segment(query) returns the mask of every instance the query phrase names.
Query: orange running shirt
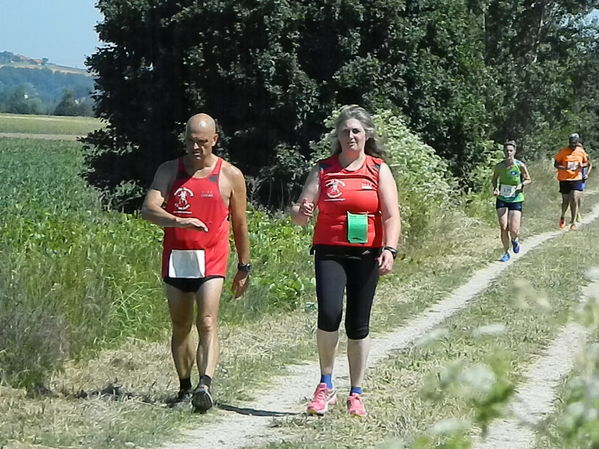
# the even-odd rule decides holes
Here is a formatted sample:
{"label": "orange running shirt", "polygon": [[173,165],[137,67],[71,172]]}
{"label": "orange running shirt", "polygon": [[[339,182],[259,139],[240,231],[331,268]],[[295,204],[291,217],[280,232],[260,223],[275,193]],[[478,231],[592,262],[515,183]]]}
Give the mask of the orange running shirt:
{"label": "orange running shirt", "polygon": [[[367,155],[364,164],[358,169],[354,171],[347,170],[340,165],[337,155],[317,162],[320,167],[319,181],[320,193],[317,203],[318,211],[313,240],[314,245],[331,245],[369,247],[382,247],[383,237],[382,218],[378,193],[379,177],[379,171],[383,160]],[[349,243],[347,236],[347,212],[355,214],[368,214],[367,243]]]}
{"label": "orange running shirt", "polygon": [[560,181],[574,181],[582,179],[582,166],[588,164],[588,156],[582,146],[578,145],[574,150],[569,147],[562,148],[553,159],[559,164],[570,168],[567,170],[557,170],[557,179]]}

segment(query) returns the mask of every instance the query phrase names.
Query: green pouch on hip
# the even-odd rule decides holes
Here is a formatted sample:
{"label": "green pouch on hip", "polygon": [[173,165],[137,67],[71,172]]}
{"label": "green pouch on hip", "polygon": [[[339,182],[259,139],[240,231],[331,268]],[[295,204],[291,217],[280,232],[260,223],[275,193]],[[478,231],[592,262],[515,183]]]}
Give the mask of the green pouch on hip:
{"label": "green pouch on hip", "polygon": [[347,211],[347,238],[349,243],[367,243],[368,239],[368,214],[353,214]]}

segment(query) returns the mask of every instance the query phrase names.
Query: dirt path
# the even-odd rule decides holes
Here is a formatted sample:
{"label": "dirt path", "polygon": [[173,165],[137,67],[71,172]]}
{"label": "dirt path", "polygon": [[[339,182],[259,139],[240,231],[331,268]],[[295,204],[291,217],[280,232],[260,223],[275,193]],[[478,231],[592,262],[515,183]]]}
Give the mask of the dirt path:
{"label": "dirt path", "polygon": [[[219,422],[203,425],[182,435],[184,442],[167,444],[162,447],[168,449],[225,448],[230,449],[242,448],[249,445],[256,446],[284,438],[273,419],[303,413],[307,395],[311,394],[315,386],[314,380],[319,377],[319,368],[317,363],[289,366],[287,375],[278,377],[257,400],[235,406],[224,404],[212,414]],[[380,338],[373,339],[369,360],[371,366],[388,356],[393,351],[404,349],[425,335],[443,321],[466,307],[475,296],[483,291],[505,270],[530,251],[566,231],[553,231],[530,237],[524,241],[520,254],[505,263],[493,263],[475,273],[468,282],[456,290],[448,297],[411,319],[408,325]],[[599,217],[599,203],[586,215],[580,225],[587,224]],[[346,357],[342,355],[337,358],[335,364],[337,372],[348,373]],[[336,376],[338,389],[346,389],[347,378]]]}
{"label": "dirt path", "polygon": [[[566,325],[541,356],[528,370],[524,375],[525,381],[518,388],[511,408],[512,418],[499,420],[491,426],[487,437],[474,446],[475,449],[527,449],[534,446],[535,441],[534,426],[538,425],[554,408],[556,397],[556,390],[560,384],[561,379],[572,370],[577,356],[580,355],[589,337],[589,329],[574,322]],[[586,296],[590,296],[591,292],[599,290],[599,281],[588,286]]]}

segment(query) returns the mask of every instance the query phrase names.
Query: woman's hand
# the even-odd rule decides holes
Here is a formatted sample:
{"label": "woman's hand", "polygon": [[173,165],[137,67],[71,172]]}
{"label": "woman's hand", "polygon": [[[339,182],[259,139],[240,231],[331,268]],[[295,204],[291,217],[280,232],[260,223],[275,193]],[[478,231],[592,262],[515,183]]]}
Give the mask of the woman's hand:
{"label": "woman's hand", "polygon": [[314,213],[314,209],[315,207],[314,202],[309,202],[305,197],[300,204],[299,207],[299,213],[307,217],[313,217]]}
{"label": "woman's hand", "polygon": [[393,256],[391,252],[387,250],[383,250],[381,254],[377,259],[379,270],[379,275],[384,275],[388,273],[392,270],[394,262]]}

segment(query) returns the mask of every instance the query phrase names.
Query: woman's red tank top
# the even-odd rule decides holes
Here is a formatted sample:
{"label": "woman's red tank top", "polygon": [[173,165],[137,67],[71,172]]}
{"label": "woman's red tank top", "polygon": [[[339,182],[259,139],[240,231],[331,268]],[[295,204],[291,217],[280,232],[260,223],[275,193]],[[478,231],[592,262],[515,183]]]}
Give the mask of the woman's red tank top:
{"label": "woman's red tank top", "polygon": [[[367,155],[364,163],[358,170],[352,171],[347,170],[340,165],[337,155],[317,162],[320,167],[320,193],[317,204],[318,211],[313,240],[314,245],[332,245],[366,247],[382,247],[383,239],[383,230],[379,196],[378,192],[380,167],[384,160]],[[347,212],[355,214],[368,214],[368,220],[367,243],[349,243],[347,236]]]}

